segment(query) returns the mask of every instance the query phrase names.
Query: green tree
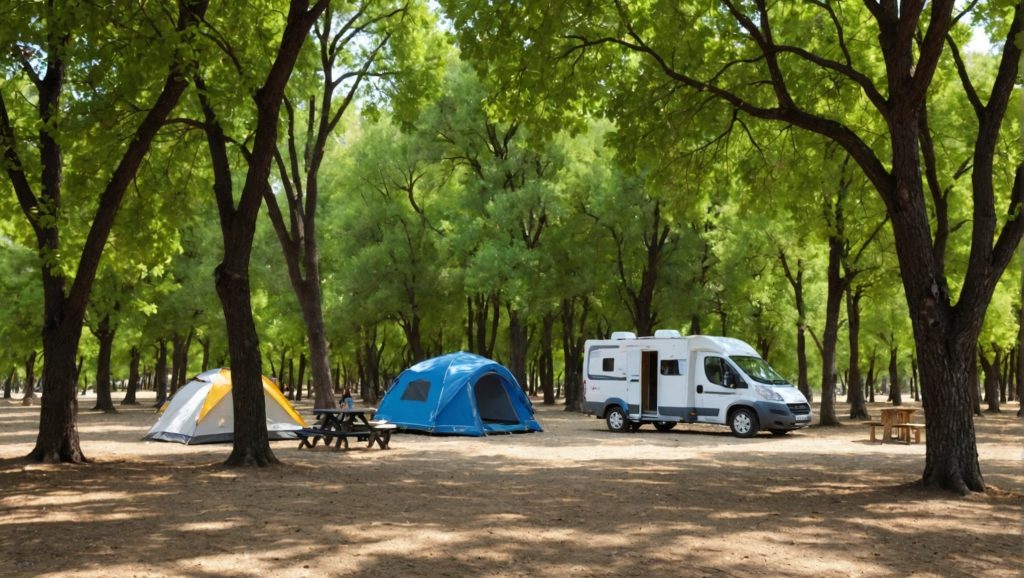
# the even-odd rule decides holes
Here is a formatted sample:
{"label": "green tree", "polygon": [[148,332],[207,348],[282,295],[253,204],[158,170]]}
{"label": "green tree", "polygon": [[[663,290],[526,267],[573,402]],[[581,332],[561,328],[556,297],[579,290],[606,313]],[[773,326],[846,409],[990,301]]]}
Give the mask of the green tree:
{"label": "green tree", "polygon": [[[1,65],[9,75],[20,70],[19,79],[5,82],[0,91],[0,143],[9,184],[34,235],[40,259],[44,294],[43,369],[44,392],[38,439],[28,458],[40,461],[84,462],[78,436],[75,358],[93,282],[118,209],[155,136],[185,90],[191,57],[188,40],[207,9],[206,0],[179,0],[175,14],[137,9],[53,1],[46,4],[18,2],[7,12],[0,33],[0,43],[4,48]],[[86,190],[99,199],[96,206],[64,194],[66,178],[74,185],[68,191]],[[88,229],[83,241],[71,240],[77,224]],[[123,115],[131,119],[125,123],[114,122]],[[77,264],[67,258],[77,252]]]}
{"label": "green tree", "polygon": [[[538,117],[558,117],[565,108],[586,107],[587,94],[629,93],[652,109],[667,90],[682,99],[711,99],[750,117],[790,125],[834,141],[850,155],[886,205],[894,234],[904,292],[912,322],[926,408],[928,439],[922,483],[962,493],[984,490],[970,409],[969,385],[977,339],[993,290],[1024,234],[1020,208],[1024,179],[1024,166],[1010,139],[1001,136],[1020,61],[1018,36],[1024,27],[1024,12],[1016,5],[970,3],[959,13],[953,0],[911,4],[882,0],[837,9],[832,3],[792,4],[725,0],[666,10],[659,4],[564,2],[557,5],[528,0],[514,3],[446,2],[467,54],[488,66],[490,77],[513,85],[501,90]],[[946,168],[961,162],[939,162],[927,144],[943,136],[928,114],[943,76],[960,79],[957,97],[972,111],[969,200],[972,234],[966,268],[959,271],[959,294],[952,292],[946,250],[949,208],[957,199],[942,198],[943,185],[956,179]],[[960,54],[959,46],[968,34],[967,17],[984,20],[1003,42],[992,81],[982,89]],[[831,106],[831,100],[819,98],[821,91],[856,96],[856,106]],[[885,132],[864,130],[863,115],[868,113]],[[877,38],[877,44],[849,41],[854,38]],[[641,123],[657,123],[657,116],[646,113]],[[929,227],[929,212],[935,212],[936,228]]]}
{"label": "green tree", "polygon": [[[215,65],[212,53],[195,77],[213,174],[213,187],[223,239],[224,256],[214,273],[216,289],[223,308],[232,368],[234,426],[232,451],[225,464],[233,466],[267,466],[278,462],[269,445],[262,388],[262,361],[251,301],[249,266],[258,213],[263,198],[269,187],[269,178],[277,148],[279,115],[288,82],[311,28],[327,7],[329,0],[320,0],[311,6],[309,1],[291,0],[283,23],[272,18],[257,34],[267,38],[269,55],[248,44],[251,38],[226,38],[221,31],[232,28],[235,21],[252,17],[251,6],[230,6],[207,20],[208,34],[219,51],[232,65],[234,76]],[[250,88],[251,108],[249,117],[254,121],[251,148],[244,147],[242,152],[247,165],[238,200],[234,198],[235,179],[229,150],[228,121],[239,118],[228,111],[242,115],[236,102],[231,108],[221,99],[235,91],[239,82]],[[258,53],[257,61],[243,60],[242,46]],[[209,83],[214,77],[220,84]]]}
{"label": "green tree", "polygon": [[[313,42],[307,46],[308,53],[316,53],[317,65],[305,71],[308,78],[299,78],[289,86],[292,97],[285,100],[286,133],[275,154],[281,193],[275,195],[268,187],[264,195],[269,215],[282,247],[290,280],[302,311],[310,352],[311,369],[318,408],[334,406],[328,347],[324,327],[317,227],[317,212],[320,196],[319,175],[330,137],[357,96],[363,93],[366,104],[389,96],[397,109],[412,95],[426,93],[431,66],[427,61],[436,51],[429,46],[429,34],[436,26],[423,3],[401,1],[365,2],[336,3],[325,10],[313,29]],[[280,209],[278,200],[285,200],[286,212]]]}

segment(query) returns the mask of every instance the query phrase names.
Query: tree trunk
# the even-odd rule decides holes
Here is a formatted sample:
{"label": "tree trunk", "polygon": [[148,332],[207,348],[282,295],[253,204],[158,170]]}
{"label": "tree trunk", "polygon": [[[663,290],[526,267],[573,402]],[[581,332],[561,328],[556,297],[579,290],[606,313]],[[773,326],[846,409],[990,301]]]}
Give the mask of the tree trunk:
{"label": "tree trunk", "polygon": [[244,246],[226,244],[224,261],[216,268],[215,283],[225,317],[231,363],[232,391],[234,424],[233,433],[233,450],[224,464],[230,466],[265,466],[278,463],[269,445],[262,382],[262,365],[257,334],[251,306],[248,272],[248,259],[252,238],[250,233]]}
{"label": "tree trunk", "polygon": [[847,400],[850,405],[850,412],[849,417],[852,419],[871,420],[865,401],[865,389],[862,381],[859,364],[860,301],[864,291],[860,288],[847,287],[846,296],[846,303],[848,323],[849,358],[849,383]]}
{"label": "tree trunk", "polygon": [[136,394],[139,386],[140,376],[139,368],[141,359],[141,352],[138,347],[133,346],[130,352],[130,363],[129,378],[126,393],[120,405],[137,405]]}
{"label": "tree trunk", "polygon": [[158,351],[155,372],[155,378],[154,387],[156,391],[156,400],[155,407],[159,408],[165,403],[168,397],[167,344],[165,339],[158,340]]}
{"label": "tree trunk", "polygon": [[507,310],[509,317],[509,359],[508,368],[516,379],[523,390],[528,392],[528,382],[526,370],[526,366],[528,347],[528,329],[525,323],[520,317],[520,313],[509,304]]}
{"label": "tree trunk", "polygon": [[17,373],[16,367],[12,367],[11,371],[7,378],[4,382],[3,389],[3,399],[12,399],[12,386]]}
{"label": "tree trunk", "polygon": [[99,352],[97,360],[96,387],[96,404],[93,409],[107,413],[116,413],[111,394],[111,377],[110,373],[112,350],[117,328],[111,327],[109,315],[105,315],[95,333],[99,343]]}
{"label": "tree trunk", "polygon": [[305,241],[308,246],[305,253],[310,254],[306,259],[306,279],[293,279],[292,284],[298,298],[303,317],[310,354],[309,360],[315,393],[314,398],[314,407],[320,409],[333,408],[337,406],[332,379],[329,346],[327,341],[322,306],[322,295],[320,289],[319,256],[317,245],[312,238]]}
{"label": "tree trunk", "polygon": [[300,357],[298,367],[297,378],[295,381],[295,401],[300,402],[303,397],[303,384],[304,384],[307,359],[305,352],[300,352]]}
{"label": "tree trunk", "polygon": [[202,347],[202,351],[201,372],[205,372],[209,370],[210,354],[210,349],[211,341],[209,337],[205,339],[198,339]]}
{"label": "tree trunk", "polygon": [[187,373],[188,355],[193,331],[191,328],[188,333],[184,337],[180,334],[175,334],[172,339],[172,358],[171,381],[171,395],[177,392],[178,389],[184,385]]}
{"label": "tree trunk", "polygon": [[499,296],[495,293],[486,294],[476,293],[467,298],[467,334],[469,351],[490,358],[494,358],[494,348],[500,316],[500,309]]}
{"label": "tree trunk", "polygon": [[26,374],[24,391],[22,401],[22,406],[30,406],[38,399],[35,393],[35,376],[34,371],[38,353],[33,350],[30,354],[25,363]]}
{"label": "tree trunk", "polygon": [[88,389],[88,383],[87,378],[82,379],[82,370],[84,363],[84,354],[77,357],[77,363],[74,374],[74,381],[76,388],[80,382],[82,390],[80,394],[85,395]]}
{"label": "tree trunk", "polygon": [[[565,411],[578,412],[582,411],[584,398],[583,383],[584,378],[583,367],[583,347],[585,342],[583,333],[589,311],[589,299],[586,297],[574,298],[563,299],[561,308],[564,369],[565,397]],[[577,326],[576,303],[580,303],[579,321]]]}
{"label": "tree trunk", "polygon": [[541,348],[539,363],[539,373],[541,390],[543,393],[543,402],[546,406],[555,404],[554,387],[553,334],[553,329],[555,321],[555,316],[552,311],[544,315],[541,338]]}
{"label": "tree trunk", "polygon": [[842,252],[842,240],[833,234],[829,236],[829,254],[827,270],[827,293],[825,326],[822,338],[822,379],[820,413],[820,426],[838,426],[840,423],[835,411],[836,365],[835,361],[838,336],[839,319],[844,289],[840,271]]}
{"label": "tree trunk", "polygon": [[889,400],[893,406],[902,406],[902,395],[898,372],[898,346],[893,343],[890,346],[890,353],[888,369],[890,384]]}
{"label": "tree trunk", "polygon": [[[39,432],[34,449],[27,455],[28,459],[43,462],[59,462],[82,463],[87,461],[81,449],[77,426],[77,387],[74,379],[76,370],[75,363],[82,326],[81,321],[74,323],[69,320],[63,325],[54,324],[43,328],[43,349],[44,363],[42,376],[44,392],[42,399]],[[28,379],[28,386],[31,391],[34,384]]]}
{"label": "tree trunk", "polygon": [[987,413],[1001,413],[998,390],[999,380],[998,370],[1000,359],[998,350],[994,353],[992,361],[987,360],[983,348],[978,348],[978,357],[983,371],[984,377],[983,385],[985,401],[988,406]]}
{"label": "tree trunk", "polygon": [[869,366],[865,384],[865,389],[867,393],[869,403],[875,403],[875,393],[876,385],[875,387],[876,374],[875,370],[876,366],[877,352],[872,350],[869,362]]}
{"label": "tree trunk", "polygon": [[803,273],[802,260],[798,259],[795,274],[790,268],[785,252],[780,249],[779,256],[785,275],[793,290],[797,317],[797,332],[796,336],[798,371],[797,387],[809,402],[813,402],[813,393],[809,388],[808,367],[806,348],[806,307],[803,290]]}

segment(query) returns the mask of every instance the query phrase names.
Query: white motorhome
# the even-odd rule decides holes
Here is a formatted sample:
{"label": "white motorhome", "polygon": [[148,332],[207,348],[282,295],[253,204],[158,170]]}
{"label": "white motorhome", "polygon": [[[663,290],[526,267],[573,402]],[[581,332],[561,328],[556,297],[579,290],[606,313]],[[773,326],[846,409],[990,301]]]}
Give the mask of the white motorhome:
{"label": "white motorhome", "polygon": [[735,338],[708,336],[681,336],[677,330],[658,330],[653,337],[637,337],[631,332],[614,332],[609,340],[586,340],[583,370],[586,412],[606,420],[609,429],[618,432],[638,429],[642,424],[651,423],[659,430],[668,431],[678,423],[727,424],[737,437],[751,437],[762,429],[778,435],[810,425],[812,417],[811,406],[801,392],[771,368],[749,344]]}

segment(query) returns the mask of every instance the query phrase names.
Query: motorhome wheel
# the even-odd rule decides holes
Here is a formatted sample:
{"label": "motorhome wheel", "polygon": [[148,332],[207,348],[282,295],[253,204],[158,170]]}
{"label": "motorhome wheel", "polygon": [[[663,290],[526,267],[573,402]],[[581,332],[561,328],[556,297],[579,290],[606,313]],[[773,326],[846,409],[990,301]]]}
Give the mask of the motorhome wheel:
{"label": "motorhome wheel", "polygon": [[654,422],[654,427],[659,431],[663,432],[667,432],[673,429],[677,422],[661,421]]}
{"label": "motorhome wheel", "polygon": [[754,436],[757,432],[759,428],[757,417],[750,409],[744,408],[739,408],[733,412],[730,421],[730,427],[734,435],[743,438],[748,438]]}
{"label": "motorhome wheel", "polygon": [[628,418],[618,406],[613,407],[608,409],[606,413],[606,422],[610,431],[618,433],[623,433],[630,430],[630,424]]}

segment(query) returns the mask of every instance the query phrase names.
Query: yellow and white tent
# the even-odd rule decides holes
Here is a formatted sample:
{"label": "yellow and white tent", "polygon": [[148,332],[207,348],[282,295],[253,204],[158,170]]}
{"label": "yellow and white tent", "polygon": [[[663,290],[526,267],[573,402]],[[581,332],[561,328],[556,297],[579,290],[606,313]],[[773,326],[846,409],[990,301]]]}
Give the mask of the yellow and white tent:
{"label": "yellow and white tent", "polygon": [[[229,369],[214,369],[201,374],[178,390],[164,408],[163,414],[146,435],[145,439],[193,444],[211,443],[233,441],[233,414],[231,373]],[[292,439],[297,437],[295,431],[306,427],[306,423],[271,380],[262,376],[268,434],[270,439]]]}

